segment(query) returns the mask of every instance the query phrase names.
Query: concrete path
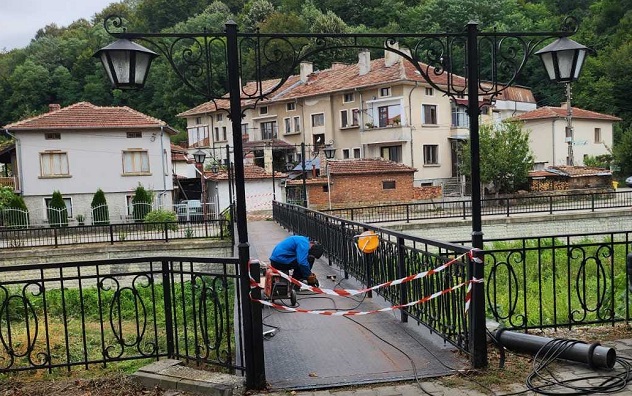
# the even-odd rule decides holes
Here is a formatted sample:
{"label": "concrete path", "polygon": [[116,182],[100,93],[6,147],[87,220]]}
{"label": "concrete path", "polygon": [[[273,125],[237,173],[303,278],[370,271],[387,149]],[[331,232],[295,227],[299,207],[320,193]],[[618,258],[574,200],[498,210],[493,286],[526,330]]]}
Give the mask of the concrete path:
{"label": "concrete path", "polygon": [[[404,324],[399,321],[399,312],[347,317],[335,317],[283,311],[264,306],[263,314],[264,330],[272,330],[273,336],[265,336],[266,377],[272,389],[323,389],[351,385],[418,379],[447,375],[468,366],[468,361],[449,344],[445,344],[427,329],[412,323]],[[300,292],[298,296],[298,304],[302,309],[317,310],[345,310],[352,309],[363,311],[378,309],[390,305],[374,294],[374,298],[346,298]],[[254,221],[248,223],[248,228],[251,257],[267,263],[270,254],[275,245],[290,234],[273,221]],[[352,279],[345,280],[337,268],[328,266],[324,256],[315,263],[314,270],[322,287],[331,289],[336,288],[358,289],[363,287]],[[290,300],[280,300],[289,306]]]}

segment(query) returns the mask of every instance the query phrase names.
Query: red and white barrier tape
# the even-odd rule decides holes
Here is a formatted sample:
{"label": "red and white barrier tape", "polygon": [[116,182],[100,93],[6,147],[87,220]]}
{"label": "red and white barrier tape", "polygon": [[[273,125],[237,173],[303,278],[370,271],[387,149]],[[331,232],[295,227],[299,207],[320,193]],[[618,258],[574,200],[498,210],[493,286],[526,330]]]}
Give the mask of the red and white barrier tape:
{"label": "red and white barrier tape", "polygon": [[[295,285],[300,287],[301,290],[307,290],[319,294],[324,294],[348,297],[364,293],[386,287],[394,286],[413,281],[417,279],[421,279],[442,271],[470,253],[470,252],[461,255],[436,268],[395,280],[382,283],[372,287],[359,290],[345,289],[323,289],[308,285],[268,265],[269,270]],[[250,275],[250,283],[251,287],[260,287],[260,285]]]}
{"label": "red and white barrier tape", "polygon": [[[353,310],[343,311],[331,311],[309,310],[298,308],[294,308],[259,299],[253,299],[251,296],[251,300],[274,308],[292,312],[304,313],[329,316],[354,316],[367,315],[401,309],[429,301],[433,299],[449,293],[465,285],[470,285],[473,283],[479,283],[483,280],[476,280],[464,282],[441,291],[439,291],[416,301],[370,311],[357,311]],[[466,304],[466,307],[469,307],[469,300]]]}
{"label": "red and white barrier tape", "polygon": [[[470,251],[457,257],[434,269],[405,277],[400,279],[383,283],[372,287],[359,290],[343,289],[323,289],[305,284],[290,276],[268,265],[268,269],[293,284],[299,286],[301,290],[308,290],[318,294],[324,294],[347,297],[364,293],[386,287],[394,286],[432,275],[442,271],[462,258],[467,255],[478,264],[483,261],[476,257]],[[433,299],[467,285],[465,304],[465,313],[469,310],[471,298],[472,283],[483,283],[482,279],[473,278],[472,280],[464,282],[413,302],[370,311],[330,311],[308,310],[289,307],[264,300],[255,299],[250,295],[250,300],[275,308],[293,312],[307,313],[314,314],[332,316],[364,315],[400,309],[426,302]],[[262,288],[250,275],[250,282],[251,288]]]}

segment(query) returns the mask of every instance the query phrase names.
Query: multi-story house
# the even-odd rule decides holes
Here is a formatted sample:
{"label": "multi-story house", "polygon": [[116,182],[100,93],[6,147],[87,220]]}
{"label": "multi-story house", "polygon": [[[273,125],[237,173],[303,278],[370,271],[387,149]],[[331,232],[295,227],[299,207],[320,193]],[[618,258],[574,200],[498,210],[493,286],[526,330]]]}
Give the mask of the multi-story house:
{"label": "multi-story house", "polygon": [[537,170],[549,166],[570,165],[570,157],[572,153],[572,164],[578,166],[584,165],[584,159],[588,156],[597,156],[611,153],[613,141],[613,124],[621,119],[617,117],[573,107],[571,114],[572,137],[568,127],[568,119],[569,113],[565,103],[558,107],[543,107],[519,115],[515,118],[524,122],[524,129],[529,131],[532,151],[534,155]]}
{"label": "multi-story house", "polygon": [[65,200],[70,219],[80,214],[89,220],[92,199],[98,188],[104,191],[110,211],[110,218],[114,221],[131,213],[131,201],[134,190],[139,185],[153,192],[155,204],[171,208],[173,184],[169,136],[178,133],[164,122],[127,107],[100,107],[84,101],[64,108],[51,104],[49,112],[4,126],[4,131],[15,139],[16,168],[14,172],[19,180],[19,191],[29,209],[31,222],[36,224],[46,221],[46,209],[54,191],[59,191]]}
{"label": "multi-story house", "polygon": [[[385,51],[385,58],[372,60],[368,51],[359,52],[358,63],[351,65],[335,63],[327,70],[314,70],[311,63],[301,62],[299,75],[290,76],[281,87],[256,105],[244,102],[245,113],[240,132],[249,145],[274,146],[275,141],[281,140],[298,149],[292,151],[284,147],[287,162],[298,162],[302,159],[299,144],[304,143],[308,149],[305,157],[314,158],[319,148],[326,144],[332,144],[337,148],[336,159],[367,158],[382,158],[404,164],[416,169],[414,177],[416,186],[438,184],[444,179],[458,176],[458,143],[469,137],[468,120],[464,101],[454,101],[428,84],[411,63],[391,52]],[[227,116],[228,100],[220,100],[202,104],[178,115],[186,118],[190,147],[207,147],[222,159],[225,155],[221,148],[232,141],[232,128]],[[504,117],[537,108],[530,90],[519,87],[510,87],[490,105],[482,106],[481,120]],[[445,76],[436,76],[433,81],[439,85],[445,84]],[[277,80],[264,81],[263,87],[275,86]],[[244,92],[253,91],[246,86]]]}

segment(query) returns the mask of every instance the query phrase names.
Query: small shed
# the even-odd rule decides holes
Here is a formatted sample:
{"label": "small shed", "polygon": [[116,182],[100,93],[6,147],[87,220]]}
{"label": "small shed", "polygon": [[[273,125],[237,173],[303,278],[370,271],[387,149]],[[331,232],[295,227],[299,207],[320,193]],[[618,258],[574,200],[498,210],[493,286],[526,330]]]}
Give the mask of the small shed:
{"label": "small shed", "polygon": [[590,188],[595,189],[612,188],[612,174],[610,170],[603,168],[576,166],[552,166],[542,170],[532,171],[529,174],[530,191],[558,191],[582,189]]}

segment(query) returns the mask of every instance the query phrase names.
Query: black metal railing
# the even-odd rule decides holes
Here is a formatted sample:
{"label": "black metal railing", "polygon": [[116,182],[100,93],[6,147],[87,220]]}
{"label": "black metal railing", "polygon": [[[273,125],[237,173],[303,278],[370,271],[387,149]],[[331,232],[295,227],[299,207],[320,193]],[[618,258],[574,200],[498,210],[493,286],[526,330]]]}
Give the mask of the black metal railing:
{"label": "black metal railing", "polygon": [[631,248],[632,231],[542,236],[536,237],[486,240],[484,249],[487,299],[487,316],[499,322],[507,328],[518,329],[570,327],[593,324],[610,324],[630,321],[630,301],[632,262]]}
{"label": "black metal railing", "polygon": [[14,266],[0,268],[0,373],[39,369],[50,371],[59,368],[70,370],[74,367],[107,366],[116,362],[132,360],[156,360],[169,357],[200,365],[209,364],[230,372],[243,372],[245,368],[243,353],[237,350],[243,345],[240,312],[233,312],[241,306],[238,259],[234,258],[190,258],[155,257],[82,262]]}
{"label": "black metal railing", "polygon": [[[435,293],[467,282],[470,277],[472,261],[468,253],[471,249],[463,246],[420,238],[338,218],[322,213],[309,210],[300,206],[273,202],[273,217],[280,225],[297,234],[304,235],[319,241],[323,244],[330,262],[340,267],[344,272],[345,277],[352,276],[368,286],[372,286],[397,279],[435,269],[447,263],[451,263],[447,268],[430,276],[396,286],[378,289],[377,293],[394,305],[405,304],[420,300]],[[462,287],[422,304],[418,304],[402,310],[401,319],[406,322],[409,317],[435,331],[447,341],[464,351],[469,351],[469,329],[471,325],[465,312],[466,294],[466,287]],[[373,231],[379,236],[379,247],[373,254],[363,254],[356,245],[360,234],[368,230]]]}
{"label": "black metal railing", "polygon": [[0,229],[0,248],[40,247],[98,243],[107,243],[111,244],[135,241],[164,241],[203,238],[211,238],[232,240],[232,224],[230,219],[215,219],[196,222],[130,223],[102,225],[90,225],[54,228],[10,228]]}
{"label": "black metal railing", "polygon": [[[593,211],[617,208],[628,208],[632,206],[632,191],[617,191],[615,192],[600,192],[546,195],[529,195],[498,198],[485,198],[481,200],[481,212],[482,216],[501,215],[508,216],[529,213],[550,213],[565,211]],[[431,202],[409,203],[323,210],[324,213],[354,221],[368,223],[395,222],[431,219],[452,218],[466,218],[471,217],[471,200],[440,200]]]}

